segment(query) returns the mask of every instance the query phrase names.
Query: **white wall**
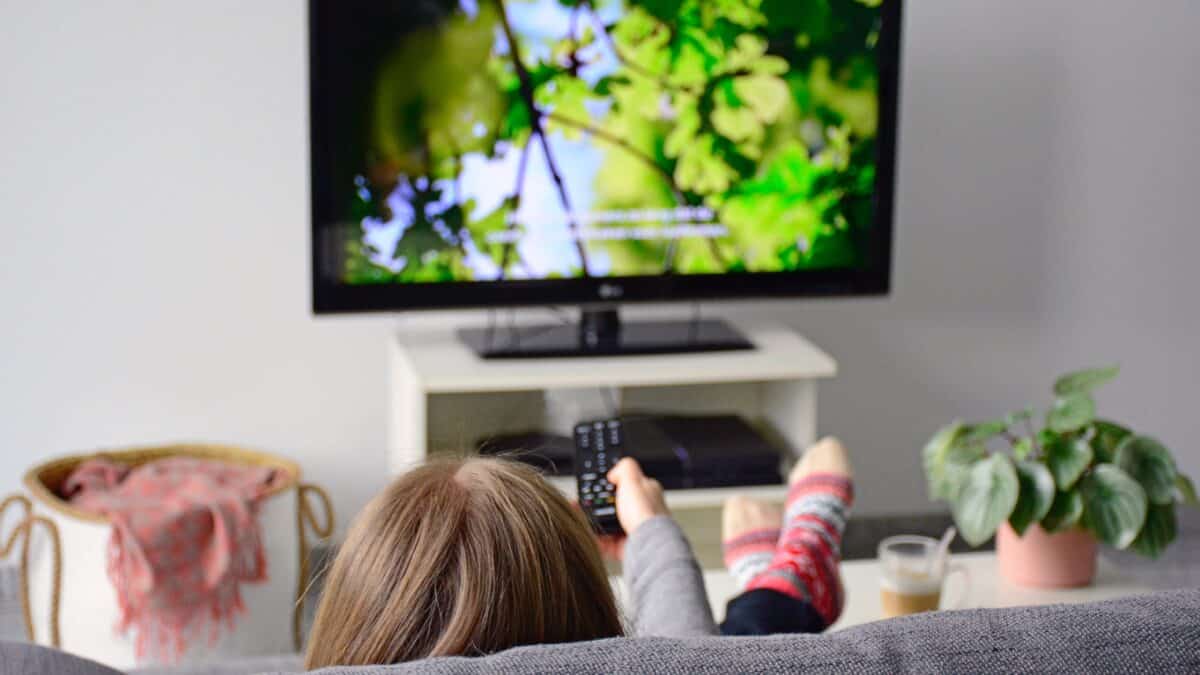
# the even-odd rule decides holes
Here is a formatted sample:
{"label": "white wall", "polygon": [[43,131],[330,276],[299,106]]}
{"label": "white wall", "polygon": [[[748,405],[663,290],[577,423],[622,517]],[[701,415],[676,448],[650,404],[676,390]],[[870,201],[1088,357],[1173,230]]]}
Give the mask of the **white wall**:
{"label": "white wall", "polygon": [[0,3],[0,206],[6,250],[0,272],[0,491],[15,487],[19,471],[41,458],[95,447],[186,439],[213,439],[284,452],[301,459],[310,478],[333,487],[343,511],[355,509],[383,482],[385,320],[313,321],[308,310],[306,28],[304,2],[291,1],[56,0]]}
{"label": "white wall", "polygon": [[[308,311],[304,2],[292,0],[186,2],[182,0],[0,0],[0,326],[0,493],[16,487],[21,470],[44,457],[96,447],[184,439],[224,440],[285,452],[302,460],[309,476],[333,488],[343,519],[384,482],[384,344],[395,323],[388,318],[312,319]],[[1120,3],[1029,0],[917,0],[908,10],[895,288],[892,299],[750,305],[742,312],[783,316],[840,359],[844,375],[821,388],[821,428],[846,438],[860,460],[860,512],[927,510],[917,459],[919,445],[933,428],[952,417],[994,415],[1042,396],[1055,370],[1119,360],[1126,372],[1101,398],[1101,409],[1155,433],[1182,455],[1185,469],[1200,475],[1200,417],[1194,411],[1200,308],[1192,264],[1200,244],[1194,205],[1200,172],[1200,45],[1193,38],[1200,5],[1190,0]]]}

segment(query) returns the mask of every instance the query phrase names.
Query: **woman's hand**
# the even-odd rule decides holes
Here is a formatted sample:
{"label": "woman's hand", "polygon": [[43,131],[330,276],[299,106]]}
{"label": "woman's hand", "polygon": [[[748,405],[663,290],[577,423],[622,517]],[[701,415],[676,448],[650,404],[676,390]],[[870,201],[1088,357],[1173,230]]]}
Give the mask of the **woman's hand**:
{"label": "woman's hand", "polygon": [[647,477],[636,460],[627,457],[620,460],[607,475],[607,479],[616,487],[615,504],[617,517],[626,534],[631,535],[643,522],[658,515],[670,515],[664,499],[662,486],[657,480]]}

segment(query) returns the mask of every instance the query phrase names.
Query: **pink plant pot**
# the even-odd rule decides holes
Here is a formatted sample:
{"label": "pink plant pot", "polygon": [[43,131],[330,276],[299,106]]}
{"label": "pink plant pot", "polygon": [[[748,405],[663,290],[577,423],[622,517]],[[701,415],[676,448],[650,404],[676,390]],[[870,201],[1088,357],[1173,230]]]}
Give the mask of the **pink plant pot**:
{"label": "pink plant pot", "polygon": [[1019,536],[1006,521],[996,532],[996,551],[1002,576],[1011,583],[1021,586],[1043,588],[1070,588],[1090,585],[1095,575],[1097,551],[1096,541],[1091,534],[1081,529],[1049,534],[1035,524],[1026,529],[1024,536]]}

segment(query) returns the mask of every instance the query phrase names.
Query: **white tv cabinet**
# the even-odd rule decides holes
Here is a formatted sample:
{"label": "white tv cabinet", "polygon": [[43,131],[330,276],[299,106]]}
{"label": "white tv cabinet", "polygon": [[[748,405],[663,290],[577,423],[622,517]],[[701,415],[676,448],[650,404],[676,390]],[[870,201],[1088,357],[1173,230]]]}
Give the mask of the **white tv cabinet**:
{"label": "white tv cabinet", "polygon": [[[832,357],[789,329],[772,325],[738,326],[758,348],[748,351],[667,355],[516,360],[482,360],[458,340],[451,326],[423,326],[404,329],[391,344],[389,468],[396,475],[432,456],[463,455],[472,449],[476,440],[485,435],[545,428],[547,391],[611,388],[618,394],[622,408],[685,413],[733,412],[741,415],[795,455],[815,440],[816,388],[818,379],[833,377],[838,369]],[[667,492],[667,501],[672,508],[716,506],[732,493],[769,498],[782,498],[783,486],[681,490]],[[567,494],[574,498],[574,478],[552,479]]]}

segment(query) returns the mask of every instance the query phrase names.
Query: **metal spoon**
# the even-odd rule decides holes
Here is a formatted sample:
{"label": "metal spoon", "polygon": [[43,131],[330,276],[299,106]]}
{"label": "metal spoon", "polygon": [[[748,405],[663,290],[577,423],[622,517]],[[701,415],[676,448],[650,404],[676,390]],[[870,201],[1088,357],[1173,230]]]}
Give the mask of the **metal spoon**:
{"label": "metal spoon", "polygon": [[949,547],[957,533],[955,526],[950,526],[943,535],[939,543],[935,554],[931,561],[930,572],[936,572],[936,576],[940,577],[944,571]]}

